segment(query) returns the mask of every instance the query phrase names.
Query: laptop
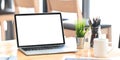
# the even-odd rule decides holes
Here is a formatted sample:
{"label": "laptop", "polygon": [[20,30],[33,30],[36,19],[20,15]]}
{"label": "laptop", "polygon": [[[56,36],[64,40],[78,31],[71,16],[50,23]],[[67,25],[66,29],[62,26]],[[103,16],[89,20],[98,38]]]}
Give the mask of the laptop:
{"label": "laptop", "polygon": [[20,51],[24,53],[26,55],[30,55],[45,54],[57,53],[68,52],[76,52],[76,48],[75,50],[76,47],[71,49],[66,46],[66,44],[64,34],[62,19],[61,13],[37,13],[33,14],[15,14],[15,19],[16,31],[17,45]]}

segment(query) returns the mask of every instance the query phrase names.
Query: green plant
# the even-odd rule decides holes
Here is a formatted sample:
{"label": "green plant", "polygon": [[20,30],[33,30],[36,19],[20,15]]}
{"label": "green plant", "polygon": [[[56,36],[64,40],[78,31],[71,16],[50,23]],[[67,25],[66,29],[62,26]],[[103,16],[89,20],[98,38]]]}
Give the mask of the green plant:
{"label": "green plant", "polygon": [[86,24],[85,19],[81,19],[83,20],[77,20],[77,22],[75,26],[76,33],[76,37],[84,37],[84,36],[87,31],[85,31],[85,26]]}

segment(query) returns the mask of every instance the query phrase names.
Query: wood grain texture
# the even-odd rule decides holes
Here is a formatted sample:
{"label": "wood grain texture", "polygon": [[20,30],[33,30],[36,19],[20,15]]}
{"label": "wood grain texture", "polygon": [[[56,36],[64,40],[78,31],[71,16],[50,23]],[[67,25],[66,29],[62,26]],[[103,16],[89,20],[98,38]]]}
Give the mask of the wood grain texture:
{"label": "wood grain texture", "polygon": [[39,12],[39,0],[14,0],[15,12],[15,13],[19,13],[20,11],[19,12],[19,7],[30,8],[34,8],[34,10],[36,13]]}

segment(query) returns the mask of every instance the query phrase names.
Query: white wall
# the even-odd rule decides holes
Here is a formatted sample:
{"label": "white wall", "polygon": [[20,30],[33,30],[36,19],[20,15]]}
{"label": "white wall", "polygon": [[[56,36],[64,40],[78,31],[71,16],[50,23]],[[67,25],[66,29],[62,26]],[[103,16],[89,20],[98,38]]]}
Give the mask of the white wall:
{"label": "white wall", "polygon": [[113,45],[117,48],[118,47],[118,43],[120,31],[120,27],[119,29],[120,23],[119,24],[120,17],[119,19],[120,15],[120,6],[119,8],[120,4],[120,0],[90,0],[90,16],[91,18],[96,17],[100,17],[102,19],[102,23],[105,24],[111,24],[112,26],[112,37]]}

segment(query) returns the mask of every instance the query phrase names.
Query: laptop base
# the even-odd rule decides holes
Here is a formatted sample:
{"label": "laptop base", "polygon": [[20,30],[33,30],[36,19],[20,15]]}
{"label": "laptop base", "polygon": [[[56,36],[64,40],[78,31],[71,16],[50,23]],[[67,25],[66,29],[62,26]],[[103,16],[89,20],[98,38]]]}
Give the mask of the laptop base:
{"label": "laptop base", "polygon": [[[58,53],[71,52],[76,52],[77,50],[76,42],[75,38],[68,38],[65,40],[66,44],[64,46],[56,48],[48,49],[39,50],[25,51],[20,48],[19,47],[20,51],[21,51],[26,55],[32,55],[45,54],[53,54]],[[72,42],[72,43],[71,44],[71,42]]]}

